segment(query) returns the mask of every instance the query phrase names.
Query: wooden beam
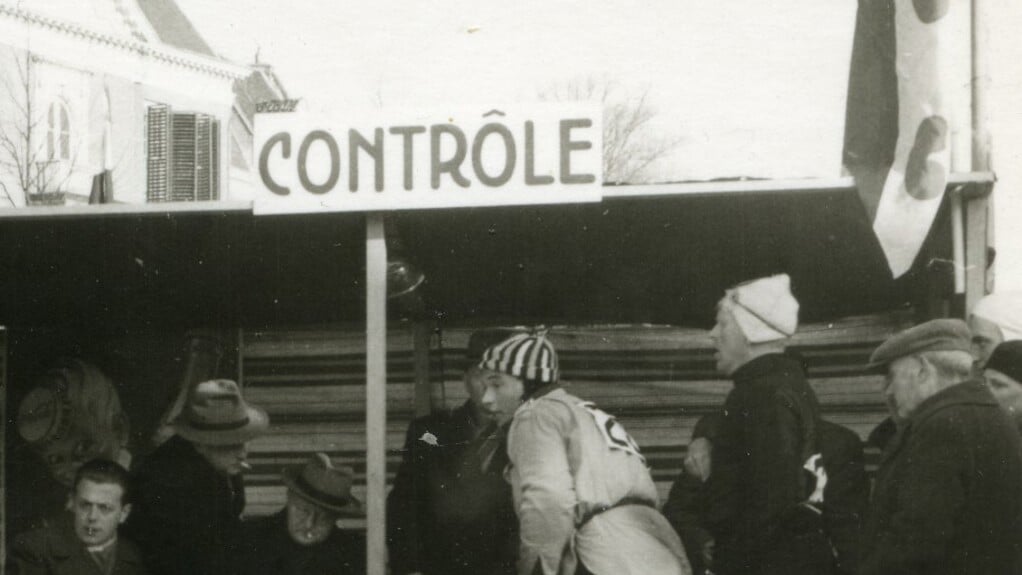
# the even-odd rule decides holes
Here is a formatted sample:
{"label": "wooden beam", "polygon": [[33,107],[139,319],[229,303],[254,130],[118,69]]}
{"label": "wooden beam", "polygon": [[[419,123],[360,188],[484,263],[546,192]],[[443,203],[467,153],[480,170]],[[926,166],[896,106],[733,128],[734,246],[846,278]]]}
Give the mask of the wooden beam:
{"label": "wooden beam", "polygon": [[387,255],[383,216],[375,212],[366,215],[366,369],[366,446],[367,504],[367,575],[386,575],[387,552],[385,539],[386,457],[386,385],[387,381],[386,358],[387,317],[386,312],[386,277]]}
{"label": "wooden beam", "polygon": [[[810,178],[796,179],[684,182],[660,184],[608,185],[602,188],[603,199],[652,196],[669,196],[762,193],[806,193],[829,192],[845,190],[851,192],[855,190],[854,180],[850,177],[838,178]],[[954,186],[992,183],[995,177],[992,173],[984,171],[976,171],[969,173],[956,172],[949,175],[947,183],[949,188]]]}
{"label": "wooden beam", "polygon": [[109,204],[58,206],[39,206],[0,210],[0,220],[61,219],[123,217],[167,217],[179,215],[216,215],[232,213],[252,215],[254,204],[250,201],[204,201],[202,202],[166,202],[139,204]]}
{"label": "wooden beam", "polygon": [[965,211],[965,309],[966,317],[977,301],[986,295],[988,263],[987,259],[988,215],[988,199],[984,197],[967,200],[964,207]]}
{"label": "wooden beam", "polygon": [[953,256],[954,294],[961,294],[965,293],[965,269],[966,265],[965,258],[964,202],[959,188],[951,191],[950,206]]}

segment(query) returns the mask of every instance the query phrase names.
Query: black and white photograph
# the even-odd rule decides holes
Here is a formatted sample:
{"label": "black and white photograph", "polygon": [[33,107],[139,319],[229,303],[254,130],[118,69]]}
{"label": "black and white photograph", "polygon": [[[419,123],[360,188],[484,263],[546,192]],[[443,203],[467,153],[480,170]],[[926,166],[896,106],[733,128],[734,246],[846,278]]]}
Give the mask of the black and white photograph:
{"label": "black and white photograph", "polygon": [[1022,575],[1022,48],[1022,4],[989,0],[720,0],[518,0],[0,0],[0,575]]}

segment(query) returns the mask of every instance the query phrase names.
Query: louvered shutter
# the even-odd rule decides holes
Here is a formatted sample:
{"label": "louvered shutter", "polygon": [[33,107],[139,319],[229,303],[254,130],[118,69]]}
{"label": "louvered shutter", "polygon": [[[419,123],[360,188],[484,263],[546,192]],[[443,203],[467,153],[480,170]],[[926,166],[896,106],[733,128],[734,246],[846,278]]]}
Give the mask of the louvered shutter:
{"label": "louvered shutter", "polygon": [[205,114],[172,112],[168,105],[155,105],[150,108],[148,116],[149,171],[148,176],[148,202],[177,201],[206,201],[219,199],[220,172],[219,167],[220,147],[219,122],[215,117]]}
{"label": "louvered shutter", "polygon": [[172,113],[170,141],[172,158],[170,201],[194,201],[196,197],[197,180],[196,175],[196,156],[197,114],[189,113]]}
{"label": "louvered shutter", "polygon": [[207,115],[197,115],[195,135],[196,139],[196,160],[195,164],[196,200],[205,201],[217,199],[218,193],[218,123],[215,118]]}
{"label": "louvered shutter", "polygon": [[209,128],[210,138],[210,157],[209,161],[210,185],[210,194],[208,199],[217,201],[220,197],[220,164],[219,160],[220,156],[220,124],[218,120],[211,117]]}
{"label": "louvered shutter", "polygon": [[149,107],[147,111],[147,201],[152,202],[158,202],[169,201],[169,179],[171,159],[171,152],[169,144],[171,127],[170,120],[171,115],[169,106],[158,104]]}

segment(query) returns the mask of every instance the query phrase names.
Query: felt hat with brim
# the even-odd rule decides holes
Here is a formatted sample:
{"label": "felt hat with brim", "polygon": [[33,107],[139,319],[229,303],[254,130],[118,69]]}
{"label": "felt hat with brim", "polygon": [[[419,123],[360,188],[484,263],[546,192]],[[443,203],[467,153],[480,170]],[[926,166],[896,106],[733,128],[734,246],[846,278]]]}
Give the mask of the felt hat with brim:
{"label": "felt hat with brim", "polygon": [[317,453],[305,466],[286,469],[282,474],[284,483],[295,494],[317,506],[343,516],[359,517],[365,514],[363,504],[351,494],[354,472],[349,466],[334,466],[327,454]]}
{"label": "felt hat with brim", "polygon": [[893,335],[880,345],[871,355],[868,368],[874,370],[884,369],[890,363],[900,358],[924,352],[943,351],[971,352],[971,333],[966,323],[958,319],[937,319],[920,324]]}
{"label": "felt hat with brim", "polygon": [[246,442],[264,433],[269,426],[269,418],[264,410],[246,403],[237,384],[232,380],[218,379],[201,382],[190,388],[185,404],[179,416],[172,422],[172,426],[178,435],[191,442],[207,445],[232,445]]}
{"label": "felt hat with brim", "polygon": [[1022,340],[1017,340],[1000,343],[994,350],[984,368],[997,371],[1022,384]]}

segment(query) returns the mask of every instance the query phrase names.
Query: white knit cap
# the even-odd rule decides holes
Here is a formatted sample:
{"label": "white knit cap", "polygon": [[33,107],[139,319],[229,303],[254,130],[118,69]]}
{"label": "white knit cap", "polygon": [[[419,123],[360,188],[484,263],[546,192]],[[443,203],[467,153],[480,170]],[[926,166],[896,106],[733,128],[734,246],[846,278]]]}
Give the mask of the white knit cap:
{"label": "white knit cap", "polygon": [[972,314],[995,324],[1000,328],[1004,341],[1022,340],[1022,292],[1015,291],[1013,292],[1000,292],[988,295],[980,299],[973,308]]}
{"label": "white knit cap", "polygon": [[746,282],[728,290],[721,305],[732,314],[750,343],[762,343],[791,337],[797,331],[799,304],[790,291],[790,278],[786,273]]}

